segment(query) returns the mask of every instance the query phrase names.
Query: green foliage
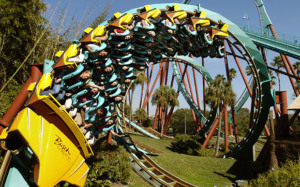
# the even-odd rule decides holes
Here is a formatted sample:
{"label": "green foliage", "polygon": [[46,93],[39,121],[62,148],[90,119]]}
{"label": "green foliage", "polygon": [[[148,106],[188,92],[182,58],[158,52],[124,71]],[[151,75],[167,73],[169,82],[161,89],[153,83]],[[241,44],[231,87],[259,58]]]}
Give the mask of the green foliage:
{"label": "green foliage", "polygon": [[[299,130],[300,128],[300,122],[298,117],[293,121],[292,125],[291,125],[294,130]],[[290,118],[291,120],[292,114],[287,115],[289,116],[289,120]]]}
{"label": "green foliage", "polygon": [[210,82],[210,86],[209,87],[205,89],[205,94],[206,96],[205,101],[206,103],[210,103],[212,107],[224,106],[222,105],[225,103],[231,105],[235,104],[235,94],[232,89],[231,83],[227,81],[226,80],[224,76],[220,74],[218,74],[215,78],[215,79]]}
{"label": "green foliage", "polygon": [[[281,56],[277,56],[273,58],[273,62],[269,63],[278,70],[282,69],[283,67],[284,69],[284,64],[282,59]],[[279,92],[281,88],[280,83],[280,73],[278,72],[276,72],[278,81]]]}
{"label": "green foliage", "polygon": [[22,86],[18,84],[15,80],[12,80],[5,91],[1,93],[0,94],[0,119],[1,119],[11,104],[12,102],[18,94],[22,87]]}
{"label": "green foliage", "polygon": [[[0,95],[0,117],[5,112],[19,91],[20,85],[24,85],[24,84],[30,75],[30,65],[42,63],[46,57],[46,59],[53,59],[54,54],[59,50],[65,50],[74,38],[75,32],[89,23],[80,23],[80,24],[73,19],[67,23],[64,22],[64,14],[67,13],[65,8],[61,10],[61,12],[58,17],[56,12],[53,21],[57,21],[48,28],[47,32],[45,32],[49,22],[42,16],[48,14],[46,4],[41,0],[0,0],[0,52],[0,89],[2,89],[7,82],[21,65],[40,38],[40,40],[25,63],[5,88],[3,92]],[[95,19],[94,23],[103,22],[111,5],[107,5],[104,11]],[[41,37],[44,32],[46,33]]]}
{"label": "green foliage", "polygon": [[139,85],[139,84],[143,87],[145,83],[149,82],[148,81],[147,77],[144,72],[140,72],[137,76],[137,77],[134,81],[135,84],[138,85]]}
{"label": "green foliage", "polygon": [[[232,89],[231,82],[227,81],[226,80],[224,76],[220,74],[218,74],[212,82],[211,80],[209,87],[205,89],[205,96],[206,94],[205,102],[210,103],[212,107],[216,108],[217,106],[219,110],[219,119],[218,128],[221,129],[222,117],[222,110],[226,105],[233,106],[235,103],[235,94]],[[217,156],[219,148],[220,137],[220,133],[221,131],[219,130],[218,133],[216,144],[215,152],[215,156]]]}
{"label": "green foliage", "polygon": [[189,134],[195,134],[196,132],[196,128],[194,123],[192,114],[190,109],[177,109],[173,114],[171,119],[170,126],[171,127],[173,128],[173,133],[177,134],[178,133],[185,133],[185,118],[186,120],[186,133]]}
{"label": "green foliage", "polygon": [[232,68],[230,69],[229,70],[229,75],[232,80],[234,78],[238,75],[236,73],[238,72],[233,68]]}
{"label": "green foliage", "polygon": [[[37,40],[43,31],[46,20],[42,17],[42,13],[46,10],[45,4],[40,0],[31,1],[27,0],[0,0],[0,46],[0,62],[1,66],[0,77],[1,77],[0,84],[0,88],[4,87],[3,86],[24,60],[37,41]],[[32,64],[41,62],[44,57],[40,55],[44,50],[44,45],[38,45],[26,63],[28,64]],[[24,66],[21,71],[18,72],[16,81],[20,84],[24,84],[29,74],[30,70],[30,66]]]}
{"label": "green foliage", "polygon": [[276,85],[275,78],[276,80],[276,78],[273,73],[273,71],[269,71],[272,82],[272,85]]}
{"label": "green foliage", "polygon": [[134,112],[133,116],[135,120],[136,118],[137,122],[138,120],[140,125],[143,124],[144,121],[146,121],[148,116],[147,116],[146,112],[143,108],[139,108]]}
{"label": "green foliage", "polygon": [[162,106],[166,107],[171,106],[178,106],[179,104],[179,102],[177,98],[177,95],[174,89],[168,86],[162,86],[160,87],[154,91],[152,98],[152,104],[154,104],[158,106]]}
{"label": "green foliage", "polygon": [[186,154],[191,155],[199,155],[199,151],[202,147],[202,145],[198,142],[200,137],[196,136],[186,135],[181,134],[177,134],[173,140],[172,139],[171,146],[172,150],[177,152]]}
{"label": "green foliage", "polygon": [[238,128],[238,134],[241,136],[245,136],[247,132],[248,134],[249,128],[249,118],[250,114],[249,109],[245,108],[241,108],[236,115],[237,122]]}
{"label": "green foliage", "polygon": [[149,117],[147,117],[147,119],[143,122],[143,126],[146,127],[148,127],[153,124],[154,119]]}
{"label": "green foliage", "polygon": [[88,175],[85,186],[110,186],[112,182],[120,182],[124,184],[128,184],[130,177],[130,160],[129,155],[124,147],[120,146],[116,146],[108,145],[104,141],[100,147],[95,148],[102,151],[96,153],[94,157],[87,161],[89,165],[90,169],[89,175]]}
{"label": "green foliage", "polygon": [[198,151],[197,149],[197,153],[199,156],[206,157],[212,157],[214,154],[214,150],[212,149],[199,149]]}
{"label": "green foliage", "polygon": [[300,182],[299,178],[300,174],[300,165],[299,161],[291,162],[293,161],[288,161],[281,167],[276,167],[273,169],[263,174],[260,174],[257,179],[251,180],[248,185],[249,187],[264,186],[300,186]]}

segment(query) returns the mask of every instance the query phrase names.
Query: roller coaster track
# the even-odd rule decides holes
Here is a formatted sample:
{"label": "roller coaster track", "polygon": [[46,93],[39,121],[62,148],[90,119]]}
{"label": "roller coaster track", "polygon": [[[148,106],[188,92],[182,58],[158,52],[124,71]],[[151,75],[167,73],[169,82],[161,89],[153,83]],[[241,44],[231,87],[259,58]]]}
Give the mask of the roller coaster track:
{"label": "roller coaster track", "polygon": [[209,115],[208,119],[206,119],[199,109],[199,107],[192,99],[185,88],[185,87],[181,78],[175,62],[173,61],[176,60],[180,60],[185,62],[194,67],[197,71],[201,73],[209,85],[209,83],[212,79],[210,75],[204,67],[199,64],[196,60],[189,57],[183,56],[176,56],[172,59],[170,57],[171,61],[174,75],[180,91],[191,108],[195,113],[199,120],[200,119],[203,123],[203,127],[197,134],[201,136],[204,136],[204,134],[211,126],[216,116],[217,110],[217,108],[213,108]]}
{"label": "roller coaster track", "polygon": [[125,117],[123,118],[121,114],[120,114],[118,110],[118,119],[121,121],[118,123],[122,124],[122,121],[131,125],[140,133],[146,136],[156,139],[160,139],[160,138],[143,129],[143,128],[131,121],[127,118]]}
{"label": "roller coaster track", "polygon": [[141,176],[148,182],[154,186],[164,186],[185,187],[195,187],[195,185],[193,185],[183,180],[167,171],[160,166],[155,162],[148,156],[147,156],[145,151],[141,151],[134,143],[131,138],[128,134],[127,137],[123,137],[122,139],[123,143],[127,149],[130,153],[131,163],[132,168]]}
{"label": "roller coaster track", "polygon": [[[83,186],[89,169],[85,161],[87,157],[94,155],[86,140],[77,125],[67,111],[63,109],[61,104],[50,94],[45,96],[39,92],[52,86],[53,77],[49,70],[41,76],[40,80],[31,84],[24,90],[30,90],[31,94],[27,101],[22,104],[23,110],[14,116],[20,116],[20,119],[14,120],[11,126],[3,133],[7,133],[5,138],[15,138],[16,142],[21,141],[20,145],[11,144],[10,150],[15,150],[26,144],[28,160],[34,158],[36,163],[28,162],[30,165],[28,173],[31,177],[30,179],[18,178],[29,186],[32,184],[40,185],[47,184],[53,186],[61,181],[66,181],[79,186]],[[229,25],[227,34],[231,37],[224,40],[238,49],[252,69],[253,76],[256,84],[254,88],[256,95],[252,99],[256,104],[253,114],[252,125],[248,133],[235,149],[224,156],[227,157],[242,158],[257,140],[263,129],[268,116],[270,106],[275,102],[272,96],[269,82],[271,81],[267,68],[261,55],[249,37],[236,25],[229,20],[218,14],[198,6],[182,4],[178,4],[190,17],[195,15],[194,10],[198,11],[205,11],[208,19],[211,22],[210,29],[216,29],[219,20]],[[116,35],[112,28],[118,27],[122,27],[120,20],[126,18],[124,22],[131,19],[136,19],[143,7],[140,8],[127,11],[130,15],[126,14],[123,18],[115,19],[113,23],[105,22],[98,26],[107,26],[110,33],[110,38],[102,42],[101,47],[97,46],[96,52],[109,44],[114,46],[109,57],[119,61],[122,65],[134,62],[136,66],[142,66],[148,58],[139,56],[144,51],[132,50],[126,47],[118,49],[118,46],[126,45],[137,40],[117,41],[112,40]],[[132,157],[138,165],[139,169],[143,168],[150,178],[157,178],[158,185],[169,186],[187,186],[188,184],[184,183],[154,164],[150,159],[140,155],[132,155]],[[179,46],[166,46],[170,43],[162,40],[170,40],[178,41],[176,35],[168,36],[171,33],[167,33],[162,39],[155,38],[154,44],[157,48],[152,51],[154,55],[156,62],[160,62],[162,56],[155,53],[159,48],[163,50],[163,55],[174,56]],[[69,62],[68,60],[79,41],[75,41],[62,55],[60,59],[52,66],[55,71],[64,68],[68,68],[77,67],[76,62]],[[213,120],[204,118],[197,109],[193,102],[189,98],[188,102],[199,118],[206,122],[205,128],[201,131],[202,134],[208,131]],[[175,4],[170,3],[168,4],[154,4],[150,7],[157,8],[165,14],[172,5],[175,10]],[[119,68],[119,74],[125,78],[133,78],[134,72],[125,72]],[[92,68],[95,62],[104,60],[102,59],[93,59],[93,54],[87,56],[86,63],[91,63]],[[156,36],[160,35],[167,31],[160,27],[164,20],[159,20]],[[188,49],[195,55],[207,57],[207,54],[199,54],[201,50]],[[216,57],[215,46],[209,49],[210,56]],[[125,31],[116,37],[122,37],[131,32],[125,28]],[[182,84],[178,84],[184,95],[188,98],[187,92],[183,90]],[[55,166],[59,164],[61,166],[66,163],[68,167],[62,167],[58,170]],[[174,23],[171,28],[176,29],[182,29]],[[131,30],[134,37],[139,37],[137,32],[135,36],[135,30]],[[184,57],[179,57],[184,61],[192,61]],[[84,84],[84,82],[78,81],[75,86]],[[107,60],[102,64],[111,63],[111,60]],[[192,66],[202,69],[196,63]],[[106,99],[110,99],[111,95],[107,94]],[[127,86],[125,82],[121,82],[122,86]],[[21,136],[15,136],[16,130]],[[146,36],[146,40],[151,39],[151,36]],[[72,160],[72,162],[65,162],[65,159]],[[16,174],[23,176],[19,170]],[[126,54],[120,56],[125,49]],[[108,79],[103,79],[108,81],[103,84],[109,84]],[[117,89],[119,94],[121,94],[121,89]],[[115,100],[110,104],[116,105]],[[118,68],[118,63],[115,63],[116,69]],[[175,15],[172,11],[169,15]],[[180,76],[177,82],[181,82]],[[91,31],[89,37],[93,36]],[[50,154],[45,153],[50,150]],[[132,71],[133,67],[128,68]],[[172,47],[173,51],[168,48]],[[214,107],[213,111],[217,111]],[[48,178],[51,174],[52,178]],[[200,42],[198,47],[201,47]],[[100,104],[99,99],[97,103]],[[105,128],[109,130],[112,128]]]}
{"label": "roller coaster track", "polygon": [[184,187],[195,186],[175,176],[164,169],[158,165],[148,156],[144,154],[140,156],[135,155],[137,154],[131,153],[132,161],[132,166],[137,173],[142,173],[142,174],[146,180],[155,186],[165,186]]}
{"label": "roller coaster track", "polygon": [[250,37],[254,44],[271,50],[297,59],[300,59],[300,46],[297,46],[292,44],[288,42],[277,40],[276,38],[272,37],[265,36],[261,34],[256,33],[246,30],[245,29],[245,33]]}

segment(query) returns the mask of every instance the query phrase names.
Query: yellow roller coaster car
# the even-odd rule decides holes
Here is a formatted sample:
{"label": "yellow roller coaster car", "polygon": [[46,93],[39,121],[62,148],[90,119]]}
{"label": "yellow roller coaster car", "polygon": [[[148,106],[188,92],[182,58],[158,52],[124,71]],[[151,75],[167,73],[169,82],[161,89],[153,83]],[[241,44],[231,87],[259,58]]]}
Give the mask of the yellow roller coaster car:
{"label": "yellow roller coaster car", "polygon": [[199,31],[202,29],[200,28],[207,27],[210,25],[210,21],[208,18],[207,20],[206,13],[205,11],[199,11],[201,12],[196,12],[195,16],[191,17],[191,19],[193,26],[195,30]]}
{"label": "yellow roller coaster car", "polygon": [[56,64],[54,68],[65,67],[73,68],[77,66],[77,64],[73,62],[70,62],[67,60],[78,55],[79,51],[79,50],[78,46],[79,42],[78,40],[74,40],[72,44],[73,45],[70,45],[68,49],[62,54],[60,58]]}
{"label": "yellow roller coaster car", "polygon": [[106,26],[100,25],[98,26],[85,37],[81,42],[92,43],[101,44],[102,41],[105,40],[105,37],[104,37],[106,34],[107,33]]}
{"label": "yellow roller coaster car", "polygon": [[177,4],[173,5],[175,6],[169,7],[167,6],[168,11],[166,12],[166,16],[169,17],[169,18],[173,24],[176,24],[176,20],[175,22],[176,19],[180,21],[181,20],[186,18],[187,16],[187,12],[183,10],[181,10],[179,5]]}
{"label": "yellow roller coaster car", "polygon": [[149,5],[145,5],[143,9],[138,10],[141,14],[140,13],[138,17],[141,19],[142,19],[146,20],[149,24],[151,24],[151,20],[150,22],[149,18],[156,19],[160,17],[161,13],[162,12],[158,9],[154,8],[154,9]]}
{"label": "yellow roller coaster car", "polygon": [[85,182],[89,169],[84,158],[76,146],[66,137],[64,133],[53,124],[49,123],[46,119],[41,116],[36,114],[34,111],[27,107],[20,111],[7,132],[7,139],[13,137],[16,142],[18,138],[22,143],[17,148],[19,152],[30,144],[30,149],[32,153],[37,159],[34,159],[32,177],[37,185],[38,186],[54,186],[60,182],[65,181],[78,186],[83,186]]}
{"label": "yellow roller coaster car", "polygon": [[228,31],[228,27],[230,26],[226,25],[228,24],[223,23],[219,24],[216,28],[208,27],[210,28],[206,28],[211,31],[211,38],[214,39],[216,37],[220,39],[224,39],[228,38],[229,34]]}
{"label": "yellow roller coaster car", "polygon": [[128,25],[132,23],[133,19],[133,15],[129,13],[124,13],[126,14],[120,15],[122,14],[118,12],[116,13],[115,13],[113,18],[112,18],[110,22],[109,27],[115,28],[119,28],[123,30],[127,30],[127,27],[124,25]]}

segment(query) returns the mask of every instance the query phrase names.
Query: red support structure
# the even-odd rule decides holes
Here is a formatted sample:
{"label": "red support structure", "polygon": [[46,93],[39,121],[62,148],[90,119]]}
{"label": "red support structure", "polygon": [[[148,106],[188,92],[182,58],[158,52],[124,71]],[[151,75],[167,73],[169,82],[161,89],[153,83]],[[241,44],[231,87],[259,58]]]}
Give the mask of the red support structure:
{"label": "red support structure", "polygon": [[[204,142],[202,146],[202,149],[205,149],[209,141],[213,136],[218,125],[220,115],[219,117],[219,114],[216,118],[216,119],[213,125],[212,126],[212,127]],[[223,115],[224,111],[225,107],[224,109],[223,107],[222,113]]]}
{"label": "red support structure", "polygon": [[195,68],[193,68],[193,74],[195,87],[196,93],[197,98],[196,96],[197,100],[197,103],[200,110],[200,101],[198,92],[198,88],[196,76]]}
{"label": "red support structure", "polygon": [[2,130],[7,127],[9,126],[13,119],[19,111],[22,108],[26,101],[27,100],[29,91],[27,90],[30,84],[38,81],[38,80],[42,75],[42,70],[43,65],[42,64],[40,65],[32,65],[31,68],[31,75],[27,80],[21,91],[19,93],[3,117],[0,121],[0,135],[2,131]]}
{"label": "red support structure", "polygon": [[[150,82],[151,80],[149,76],[149,68],[147,68],[147,86],[148,86],[148,82]],[[147,111],[147,116],[149,116],[149,105],[147,105],[147,110],[146,111]],[[147,91],[145,92],[145,97],[144,98],[148,95],[148,92]],[[147,90],[147,89],[146,90]],[[140,107],[141,108],[141,107]]]}
{"label": "red support structure", "polygon": [[[163,130],[162,132],[161,130],[162,134],[164,134],[166,130],[167,133],[168,127],[166,127],[166,125],[168,114],[168,107],[164,106],[163,111],[164,111],[163,116],[164,114],[163,118],[164,122],[163,120]],[[164,80],[164,85],[167,85],[168,79],[169,65],[170,65],[169,60],[168,60],[165,65],[166,71],[165,69]]]}
{"label": "red support structure", "polygon": [[[200,101],[198,91],[197,81],[196,76],[195,68],[193,66],[193,74],[195,87],[196,93],[197,102],[199,109],[200,110],[201,110],[200,105]],[[197,128],[197,133],[202,127],[203,129],[203,123],[204,122],[200,121],[199,128]],[[203,76],[202,77],[203,79]]]}
{"label": "red support structure", "polygon": [[147,104],[149,101],[151,95],[153,91],[155,85],[161,72],[162,68],[162,64],[163,65],[161,62],[160,66],[160,70],[159,68],[158,73],[155,79],[149,94],[147,97],[148,98],[144,100],[143,107],[141,108],[145,109]]}
{"label": "red support structure", "polygon": [[167,85],[168,79],[169,65],[170,65],[169,60],[166,64],[167,69],[166,72],[165,79],[165,83],[163,84]]}
{"label": "red support structure", "polygon": [[228,115],[227,110],[227,106],[225,103],[224,109],[225,107],[224,112],[224,132],[225,138],[224,136],[225,144],[225,152],[228,152],[229,150],[228,145],[229,147],[228,136],[229,136],[228,133]]}
{"label": "red support structure", "polygon": [[[206,115],[206,107],[205,98],[206,100],[205,95],[205,81],[203,77],[202,76],[203,88],[203,103],[204,109],[203,107],[204,113],[205,117]],[[203,68],[205,66],[205,62],[203,57],[202,59],[202,64]]]}
{"label": "red support structure", "polygon": [[[297,76],[298,76],[294,70],[294,69],[291,63],[289,62],[288,64],[287,59],[288,57],[282,54],[280,54],[280,55],[282,59],[286,70],[288,74],[292,74],[291,73],[290,69],[291,67],[291,69],[296,77]],[[293,79],[289,76],[289,79],[290,81],[295,94],[297,97],[299,94],[299,90],[298,92],[297,87]],[[269,25],[269,27],[274,37],[278,40],[278,37],[273,27],[273,25]],[[290,66],[290,68],[288,67]]]}
{"label": "red support structure", "polygon": [[248,82],[241,66],[237,57],[236,56],[231,44],[228,42],[228,44],[230,48],[236,63],[241,74],[243,79],[248,91],[250,96],[252,96],[252,91],[249,84],[248,83]]}
{"label": "red support structure", "polygon": [[[147,86],[145,94],[145,96],[143,104],[144,104],[145,101],[149,94],[149,87],[151,80],[154,66],[152,64],[150,75],[149,77],[149,72],[147,68],[147,80],[148,78]],[[147,115],[149,115],[149,107],[148,102],[146,106],[147,106]]]}
{"label": "red support structure", "polygon": [[[188,70],[186,73],[187,75],[188,82],[191,95],[192,99],[192,100],[195,104],[195,101],[192,88],[190,78]],[[196,128],[200,130],[199,127],[198,122],[196,121],[198,121],[194,111],[191,109],[193,116],[194,121]]]}
{"label": "red support structure", "polygon": [[276,104],[280,104],[281,115],[280,116],[279,120],[277,121],[276,128],[276,136],[278,139],[283,138],[286,136],[288,136],[290,128],[288,118],[287,101],[287,96],[286,91],[277,91],[276,90],[275,95]]}
{"label": "red support structure", "polygon": [[[234,105],[232,105],[231,108],[231,113],[234,128],[235,140],[237,144],[239,141],[237,125],[235,109]],[[229,68],[228,66],[227,51],[225,47],[224,54],[224,60],[226,72],[227,78],[231,83],[232,79],[229,74]],[[232,135],[232,126],[230,126],[230,135]],[[232,46],[231,45],[230,49],[233,50]],[[235,55],[234,52],[231,53]],[[237,58],[235,56],[233,57]],[[247,80],[246,82],[248,83]],[[241,73],[243,73],[242,71]],[[226,120],[227,122],[227,119]]]}
{"label": "red support structure", "polygon": [[[196,128],[197,126],[197,119],[195,114],[193,110],[191,109],[190,108],[193,117],[193,121],[194,121]],[[190,80],[189,79],[187,66],[189,65],[185,64],[185,70],[188,80],[188,81],[190,84]],[[184,84],[186,90],[188,93],[188,88],[186,83],[184,79],[184,75],[182,80]],[[178,63],[180,70],[180,71],[183,76],[183,71],[180,63]],[[189,93],[189,97],[193,100],[194,103],[194,100],[192,96],[191,98],[192,93],[190,95]],[[191,89],[191,86],[190,87]]]}
{"label": "red support structure", "polygon": [[[227,107],[226,108],[224,116],[224,120],[225,142],[225,150],[227,153],[228,149],[228,124]],[[228,61],[227,57],[226,48],[224,50],[224,59],[225,67],[226,71],[227,79],[231,84],[232,81],[232,77],[230,77],[229,70]],[[231,111],[233,110],[234,106],[234,105],[229,106],[231,107]],[[231,132],[232,128],[231,130],[231,124],[230,127],[230,134],[231,136]],[[232,115],[235,115],[235,112],[233,112]],[[233,116],[232,117],[233,119]]]}
{"label": "red support structure", "polygon": [[299,77],[295,70],[288,57],[289,56],[284,55],[285,58],[294,76],[298,77],[299,79]]}

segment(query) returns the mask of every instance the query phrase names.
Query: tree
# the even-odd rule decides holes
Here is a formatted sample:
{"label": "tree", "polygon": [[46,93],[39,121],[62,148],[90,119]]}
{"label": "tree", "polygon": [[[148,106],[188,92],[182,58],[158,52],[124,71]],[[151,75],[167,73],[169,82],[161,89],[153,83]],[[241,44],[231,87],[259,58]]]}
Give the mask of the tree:
{"label": "tree", "polygon": [[300,61],[298,61],[294,63],[293,66],[298,76],[300,76]]}
{"label": "tree", "polygon": [[[173,113],[170,124],[170,127],[172,127],[174,134],[179,134],[177,133],[184,134],[185,132],[185,122],[186,124],[186,133],[191,135],[195,134],[197,129],[196,128],[194,124],[192,113],[190,109],[186,108],[180,108],[182,109],[178,109]],[[184,121],[185,120],[187,121]]]}
{"label": "tree", "polygon": [[276,82],[275,81],[276,77],[274,76],[273,71],[269,71],[270,73],[270,77],[272,81],[272,85],[276,85]]}
{"label": "tree", "polygon": [[239,131],[239,135],[243,136],[247,135],[246,134],[249,130],[249,120],[250,112],[248,108],[241,108],[237,113],[236,115],[237,123]]}
{"label": "tree", "polygon": [[235,69],[234,68],[230,68],[232,69],[229,69],[229,73],[230,79],[231,80],[236,77],[237,74],[235,73],[237,73]]}
{"label": "tree", "polygon": [[179,104],[179,102],[177,98],[177,94],[174,89],[168,86],[162,86],[160,87],[154,91],[152,98],[152,104],[156,105],[162,108],[162,110],[160,122],[161,126],[160,125],[161,137],[162,135],[162,134],[164,126],[164,115],[166,111],[166,108],[170,106],[178,106]]}
{"label": "tree", "polygon": [[[2,64],[3,71],[0,72],[2,78],[0,84],[1,88],[3,86],[5,81],[11,76],[24,60],[31,50],[36,42],[36,40],[40,34],[41,34],[45,27],[44,27],[46,20],[42,17],[42,13],[46,10],[46,6],[43,2],[39,0],[34,1],[24,0],[1,0],[0,5],[0,14],[1,18],[0,23],[0,64]],[[24,66],[23,71],[19,71],[16,81],[23,85],[26,81],[28,77],[30,70],[29,66]],[[37,62],[41,62],[42,58],[38,54],[43,50],[41,45],[38,45],[35,49],[34,53],[30,57],[27,64],[32,64]]]}
{"label": "tree", "polygon": [[[46,9],[46,5],[40,0],[31,1],[27,0],[0,0],[0,17],[1,15],[0,24],[0,76],[0,90],[4,89],[4,86],[20,66],[33,48],[45,27],[46,21],[42,16],[42,14]],[[44,36],[41,41],[36,47],[26,62],[26,66],[22,66],[22,70],[17,73],[12,80],[0,94],[0,110],[1,112],[0,117],[8,109],[11,100],[6,100],[14,98],[20,90],[22,85],[25,83],[30,74],[30,68],[29,64],[39,63],[43,61],[43,56],[40,55],[44,50],[45,43]]]}
{"label": "tree", "polygon": [[138,108],[133,115],[134,119],[136,119],[139,123],[140,126],[142,126],[143,122],[147,120],[148,117],[145,110],[142,108]]}
{"label": "tree", "polygon": [[212,108],[218,108],[219,115],[218,134],[216,146],[215,157],[218,153],[221,127],[222,119],[222,110],[227,104],[232,106],[235,102],[235,94],[232,89],[231,83],[227,81],[223,75],[218,74],[215,78],[215,79],[211,81],[209,87],[205,89],[205,92],[206,98],[205,102],[210,103]]}
{"label": "tree", "polygon": [[252,68],[251,70],[250,66],[246,66],[246,73],[248,76],[252,74]]}
{"label": "tree", "polygon": [[[293,66],[298,76],[300,76],[300,61],[298,61],[294,63]],[[298,79],[297,82],[297,89],[300,90],[300,82]]]}
{"label": "tree", "polygon": [[280,79],[280,73],[278,72],[281,68],[282,69],[284,66],[284,64],[281,57],[279,56],[277,56],[273,58],[273,62],[269,63],[276,68],[277,68],[278,71],[277,70],[276,74],[277,74],[278,81],[279,91],[281,90]]}

